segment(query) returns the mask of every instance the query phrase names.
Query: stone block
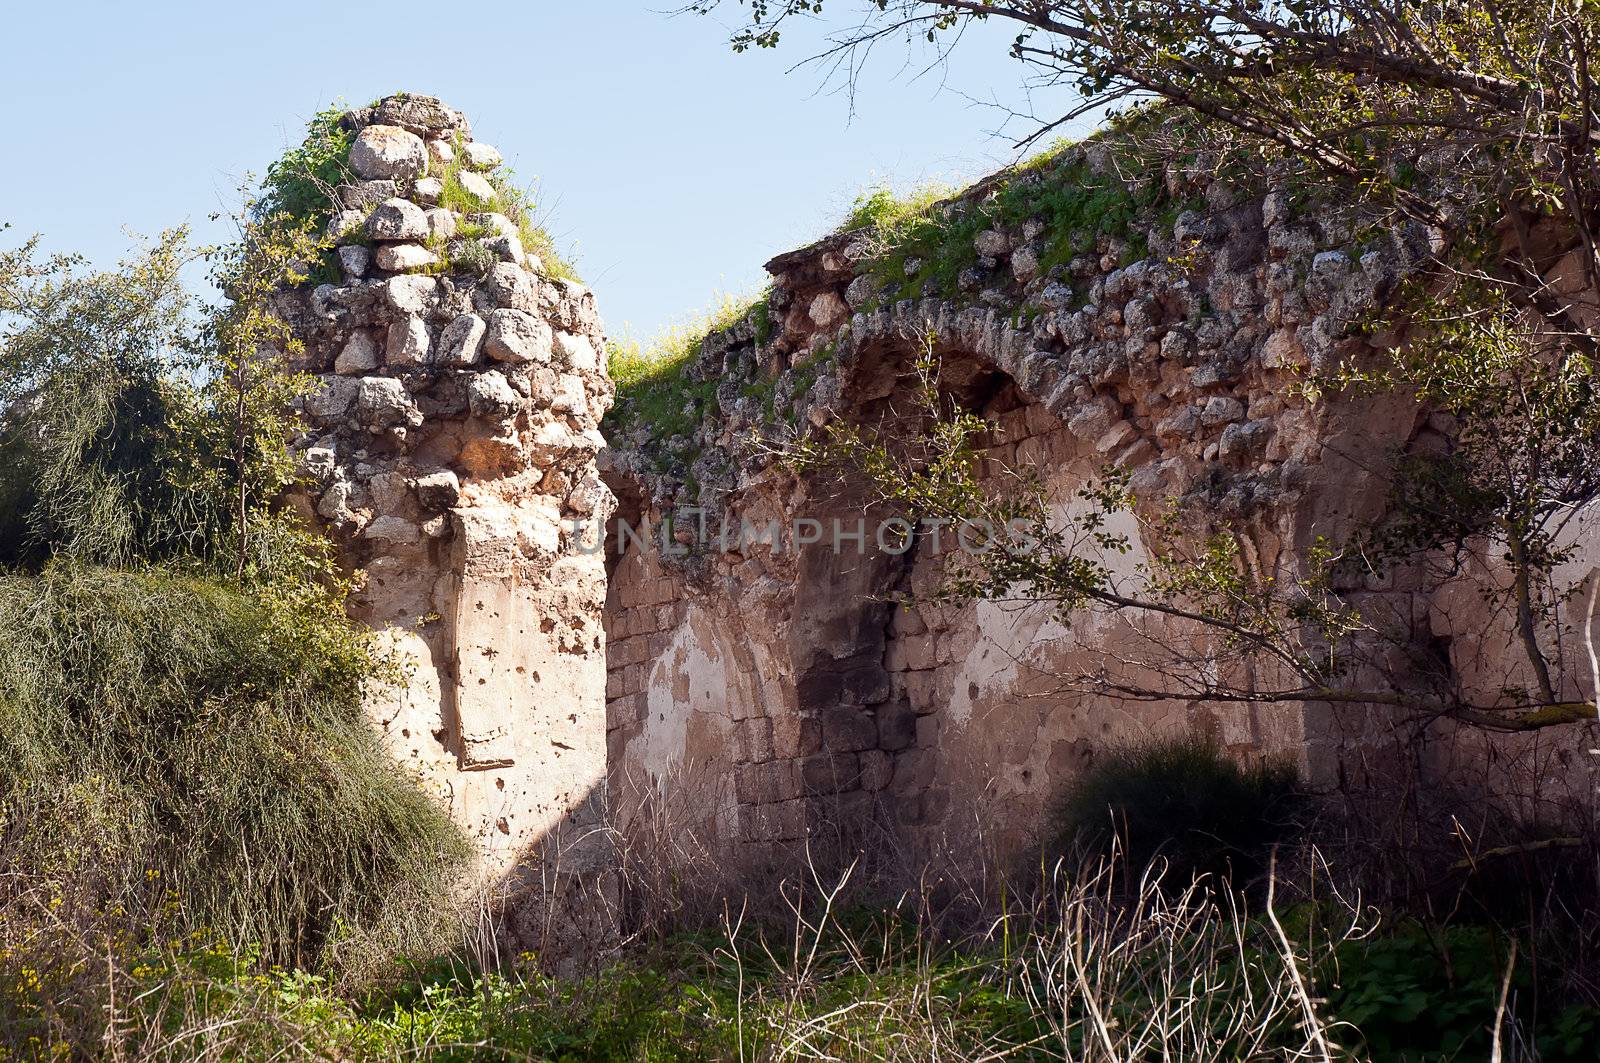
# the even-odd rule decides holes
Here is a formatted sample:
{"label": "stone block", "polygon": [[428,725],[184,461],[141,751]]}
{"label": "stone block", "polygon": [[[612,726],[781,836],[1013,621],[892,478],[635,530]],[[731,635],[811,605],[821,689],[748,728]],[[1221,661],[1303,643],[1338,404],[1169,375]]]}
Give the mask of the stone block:
{"label": "stone block", "polygon": [[846,753],[828,753],[808,758],[801,762],[800,775],[806,794],[833,794],[861,788],[861,772],[860,759],[854,752]]}
{"label": "stone block", "polygon": [[820,722],[816,719],[789,712],[772,718],[773,730],[774,755],[778,757],[805,757],[816,753],[822,749],[822,730]]}
{"label": "stone block", "polygon": [[349,155],[350,168],[359,176],[366,179],[400,179],[420,177],[427,172],[428,154],[426,146],[420,137],[397,126],[374,124],[362,129],[352,144]]}
{"label": "stone block", "polygon": [[894,758],[887,753],[880,750],[868,750],[860,753],[860,784],[862,789],[869,792],[877,792],[887,788],[894,777]]}
{"label": "stone block", "polygon": [[877,726],[873,713],[851,706],[838,706],[823,710],[821,722],[821,743],[823,750],[832,753],[853,752],[876,747],[878,739]]}
{"label": "stone block", "polygon": [[906,749],[915,743],[917,735],[917,715],[909,701],[905,699],[898,699],[879,706],[876,712],[877,745],[881,750],[896,751]]}
{"label": "stone block", "polygon": [[771,760],[775,757],[775,751],[772,720],[766,718],[752,717],[739,721],[735,727],[735,753],[739,760],[748,763],[758,763]]}
{"label": "stone block", "polygon": [[800,775],[795,760],[768,760],[760,763],[741,764],[735,770],[735,793],[738,801],[743,804],[767,804],[789,800],[799,797],[803,791]]}

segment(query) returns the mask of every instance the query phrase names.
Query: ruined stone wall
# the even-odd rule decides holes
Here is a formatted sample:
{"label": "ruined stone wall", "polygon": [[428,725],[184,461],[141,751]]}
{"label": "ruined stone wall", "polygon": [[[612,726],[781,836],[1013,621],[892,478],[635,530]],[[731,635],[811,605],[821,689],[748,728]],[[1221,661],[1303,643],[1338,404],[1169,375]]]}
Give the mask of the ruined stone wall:
{"label": "ruined stone wall", "polygon": [[[503,194],[490,183],[501,155],[473,137],[465,117],[429,97],[396,96],[343,118],[354,135],[349,180],[335,191],[342,210],[332,222],[341,277],[284,294],[280,310],[304,343],[303,364],[321,383],[303,402],[308,430],[299,450],[313,490],[300,500],[308,517],[331,531],[359,585],[349,604],[354,617],[379,631],[398,659],[400,678],[369,692],[368,708],[394,754],[449,810],[479,847],[479,881],[511,895],[541,892],[539,877],[590,874],[609,860],[604,845],[583,840],[603,816],[605,775],[605,639],[600,617],[605,588],[602,558],[575,539],[573,521],[606,516],[613,500],[597,475],[598,423],[613,395],[604,364],[605,340],[592,294],[575,282],[555,279],[522,244]],[[543,914],[513,904],[515,936],[535,944],[547,937]],[[448,183],[478,201],[482,212],[463,214],[438,205]]]}
{"label": "ruined stone wall", "polygon": [[[1109,465],[1124,470],[1146,518],[1176,503],[1195,535],[1227,523],[1256,571],[1291,579],[1316,536],[1338,540],[1382,511],[1391,456],[1449,445],[1449,425],[1402,396],[1316,398],[1301,386],[1307,372],[1371,353],[1351,324],[1384,305],[1433,239],[1421,228],[1368,228],[1340,209],[1294,209],[1287,188],[1230,186],[1193,158],[1127,180],[1162,183],[1188,206],[1171,217],[1147,214],[1068,260],[1046,264],[1055,234],[1041,218],[988,222],[996,181],[975,185],[951,209],[982,220],[956,290],[898,298],[867,232],[845,232],[771,261],[774,288],[760,311],[706,339],[686,374],[694,430],[666,437],[639,423],[598,431],[613,396],[593,296],[530,255],[492,180],[500,154],[473,139],[464,116],[427,97],[394,97],[344,118],[356,139],[333,227],[340,278],[285,294],[281,307],[321,384],[304,402],[305,516],[330,530],[360,584],[350,608],[394,647],[404,673],[368,701],[391,749],[447,806],[480,846],[480,881],[516,897],[559,895],[562,882],[607,890],[612,822],[648,837],[665,858],[744,875],[746,866],[790,861],[829,840],[891,860],[1008,861],[1036,842],[1062,789],[1108,745],[1161,733],[1203,733],[1239,757],[1286,754],[1318,785],[1331,786],[1397,767],[1393,714],[1326,705],[1222,706],[1200,699],[1123,702],[1064,688],[1060,676],[1113,666],[1133,676],[1158,666],[1151,645],[1179,641],[1195,662],[1223,657],[1206,631],[1092,614],[1065,628],[1045,605],[932,605],[953,544],[924,535],[905,553],[877,548],[870,531],[885,512],[864,483],[789,473],[773,452],[837,421],[901,432],[919,350],[933,343],[947,399],[989,421],[990,476],[1031,468],[1063,507]],[[1408,568],[1338,589],[1414,649],[1443,656],[1468,685],[1488,690],[1509,672],[1506,618],[1473,615],[1471,583],[1442,589]],[[1469,761],[1490,793],[1529,778],[1585,777],[1568,740],[1486,744],[1482,737],[1439,727],[1428,749],[1402,767],[1449,779]],[[577,897],[577,905],[510,904],[514,937],[541,945],[615,906]],[[649,543],[592,540],[617,502],[634,526],[676,516],[678,529]],[[1091,144],[1050,164],[1112,175],[1116,161]],[[780,529],[773,542],[719,543],[718,532],[739,523]],[[1129,518],[1132,551],[1114,562],[1130,573],[1157,544]],[[1600,548],[1587,544],[1569,564],[1594,570]],[[451,211],[465,188],[483,209]],[[815,521],[820,541],[799,541],[802,522]],[[1041,168],[1005,180],[1049,180]]]}
{"label": "ruined stone wall", "polygon": [[[663,443],[638,426],[614,431],[606,476],[638,517],[724,520],[785,526],[778,548],[723,549],[627,544],[613,557],[606,624],[623,650],[610,661],[609,720],[613,793],[625,817],[670,798],[718,813],[703,824],[734,852],[771,852],[847,828],[853,844],[960,862],[1014,858],[1036,842],[1061,791],[1107,745],[1174,731],[1206,735],[1240,757],[1287,755],[1321,788],[1417,766],[1401,763],[1395,713],[1318,704],[1228,706],[1197,700],[1130,703],[1064,689],[1059,677],[1108,665],[1133,676],[1158,664],[1150,645],[1177,642],[1198,662],[1222,656],[1208,632],[1096,614],[1064,628],[1044,605],[891,605],[896,594],[925,598],[947,563],[926,536],[904,556],[795,543],[794,521],[874,519],[863,485],[794,477],[772,459],[773,449],[837,420],[889,427],[909,399],[912,359],[931,334],[947,395],[990,421],[995,476],[1006,465],[1036,470],[1062,504],[1110,465],[1126,471],[1145,517],[1178,503],[1196,535],[1227,522],[1257,572],[1291,578],[1318,535],[1337,542],[1382,512],[1394,455],[1442,445],[1448,428],[1405,396],[1315,398],[1302,385],[1307,375],[1371,350],[1350,325],[1383,306],[1434,239],[1421,227],[1368,228],[1326,201],[1295,211],[1287,188],[1228,185],[1190,157],[1128,181],[1162,181],[1195,205],[1166,220],[1152,215],[1063,264],[1039,267],[1053,234],[1039,218],[981,229],[958,292],[898,300],[886,294],[869,233],[847,231],[768,263],[775,286],[763,309],[706,341],[687,375],[713,394],[692,437]],[[1475,666],[1416,569],[1339,588],[1405,645],[1443,652],[1469,673]],[[1479,740],[1442,727],[1423,757],[1441,778],[1454,777],[1463,747],[1488,790],[1509,785]],[[1055,163],[1110,174],[1116,160],[1095,146],[1070,151]],[[1521,756],[1522,779],[1546,770],[1570,736]],[[965,194],[955,210],[984,212],[997,184],[986,180]],[[1130,572],[1152,545],[1148,532],[1128,524],[1136,550],[1115,562]]]}

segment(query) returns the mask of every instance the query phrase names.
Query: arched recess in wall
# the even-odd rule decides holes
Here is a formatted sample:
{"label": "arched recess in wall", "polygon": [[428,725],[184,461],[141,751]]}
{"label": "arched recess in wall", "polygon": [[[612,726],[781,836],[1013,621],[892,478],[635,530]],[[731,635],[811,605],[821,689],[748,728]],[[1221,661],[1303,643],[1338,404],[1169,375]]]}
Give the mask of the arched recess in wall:
{"label": "arched recess in wall", "polygon": [[[788,633],[788,653],[794,663],[798,713],[815,725],[814,750],[800,762],[809,831],[862,849],[862,832],[879,831],[898,842],[926,828],[943,827],[960,792],[941,777],[939,736],[965,647],[952,634],[956,608],[927,604],[895,605],[904,595],[927,596],[929,575],[939,571],[956,538],[946,528],[936,536],[926,528],[901,549],[891,528],[883,543],[878,536],[883,520],[910,516],[886,506],[859,473],[809,475],[799,519],[811,521],[820,541],[799,548],[794,586],[794,620]],[[946,340],[909,331],[852,346],[842,359],[840,391],[849,398],[838,416],[890,448],[918,437],[928,426],[915,363],[930,338],[937,361],[939,397],[952,408],[978,415],[995,426],[983,442],[986,455],[1014,448],[1022,438],[1066,435],[1063,422],[1026,394],[1008,374],[958,338]]]}

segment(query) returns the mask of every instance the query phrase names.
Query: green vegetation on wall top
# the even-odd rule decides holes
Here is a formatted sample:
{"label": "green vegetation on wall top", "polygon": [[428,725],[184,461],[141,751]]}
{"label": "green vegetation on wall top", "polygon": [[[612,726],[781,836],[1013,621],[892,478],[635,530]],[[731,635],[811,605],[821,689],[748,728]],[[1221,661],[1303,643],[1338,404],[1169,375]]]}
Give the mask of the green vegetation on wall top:
{"label": "green vegetation on wall top", "polygon": [[[346,109],[336,105],[318,112],[307,125],[305,138],[269,166],[250,211],[259,220],[275,219],[278,223],[321,236],[339,209],[335,194],[339,185],[355,180],[347,166],[354,135],[340,124]],[[554,240],[540,220],[533,187],[518,187],[512,169],[502,166],[483,174],[496,193],[490,198],[479,197],[463,186],[460,176],[466,167],[458,138],[453,161],[437,174],[444,186],[438,205],[460,214],[499,213],[515,224],[523,249],[541,260],[545,274],[555,279],[578,281],[579,277],[572,261],[558,251]],[[448,241],[429,239],[428,246],[441,260],[431,272],[446,273],[459,269],[482,274],[494,262],[493,256],[475,240],[492,234],[485,227],[468,222],[460,224],[456,238],[464,245],[452,256]],[[312,272],[312,281],[333,281],[340,275],[331,248],[324,248],[322,267]],[[400,187],[400,195],[410,195],[410,187]]]}
{"label": "green vegetation on wall top", "polygon": [[318,112],[307,125],[306,134],[300,144],[288,150],[268,167],[253,209],[258,218],[280,217],[294,224],[302,224],[320,232],[337,210],[332,191],[348,177],[347,162],[354,136],[339,124],[345,109],[336,105]]}
{"label": "green vegetation on wall top", "polygon": [[[1158,181],[1127,182],[1115,175],[1098,173],[1073,146],[1063,141],[1002,175],[982,198],[967,198],[943,185],[927,185],[901,196],[882,185],[860,195],[838,231],[864,230],[872,243],[865,271],[880,281],[885,301],[928,297],[959,298],[961,272],[980,263],[975,241],[980,233],[996,227],[1015,231],[1031,220],[1041,225],[1040,274],[1070,263],[1075,256],[1096,252],[1102,237],[1123,243],[1123,265],[1148,255],[1147,235],[1139,223],[1160,221],[1169,225],[1188,204],[1172,200]],[[1130,173],[1146,167],[1132,159],[1133,148],[1120,146]]]}
{"label": "green vegetation on wall top", "polygon": [[[860,194],[835,232],[860,232],[870,240],[868,255],[860,270],[880,281],[883,302],[928,296],[961,298],[961,272],[980,263],[975,241],[980,232],[998,227],[1015,231],[1032,219],[1041,226],[1040,273],[1069,264],[1076,255],[1096,252],[1103,238],[1119,241],[1126,262],[1149,254],[1143,221],[1171,224],[1189,203],[1172,199],[1158,182],[1146,181],[1132,188],[1114,175],[1099,173],[1065,140],[1022,163],[992,183],[982,198],[964,198],[963,191],[941,184],[926,185],[902,195],[881,184]],[[687,441],[715,402],[716,380],[693,380],[688,372],[706,336],[751,316],[760,343],[771,329],[766,295],[741,299],[724,296],[714,308],[667,330],[644,346],[630,339],[612,345],[610,367],[617,386],[617,404],[607,419],[608,434],[648,425],[656,466],[680,471],[697,455]],[[832,347],[799,357],[778,376],[753,379],[743,384],[740,395],[757,401],[768,424],[779,420],[781,401],[806,394],[833,354]],[[1119,141],[1113,150],[1126,173],[1148,169],[1133,146]]]}
{"label": "green vegetation on wall top", "polygon": [[699,425],[708,406],[715,401],[716,379],[696,382],[688,372],[709,335],[729,328],[748,317],[754,322],[758,342],[767,339],[767,291],[756,295],[720,294],[716,305],[665,329],[645,345],[630,337],[612,343],[609,355],[609,370],[617,389],[616,403],[607,418],[607,431],[629,431],[639,425],[648,425],[654,439],[665,441],[677,436],[688,437]]}

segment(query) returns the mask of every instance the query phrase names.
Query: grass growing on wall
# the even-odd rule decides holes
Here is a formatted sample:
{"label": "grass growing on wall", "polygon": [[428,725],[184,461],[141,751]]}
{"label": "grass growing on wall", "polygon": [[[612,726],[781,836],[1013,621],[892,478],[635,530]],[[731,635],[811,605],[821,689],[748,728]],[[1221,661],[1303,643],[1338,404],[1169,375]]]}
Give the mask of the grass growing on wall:
{"label": "grass growing on wall", "polygon": [[[540,222],[535,185],[519,186],[512,169],[502,166],[481,174],[494,189],[494,195],[488,199],[475,195],[463,185],[460,175],[468,169],[458,142],[453,161],[436,174],[444,186],[438,205],[462,215],[497,213],[509,219],[516,227],[524,250],[540,259],[546,275],[555,279],[580,281],[574,264],[557,250],[554,239]],[[464,222],[458,228],[457,238],[468,240],[492,234],[474,223]],[[444,255],[443,249],[435,247],[435,252]]]}
{"label": "grass growing on wall", "polygon": [[691,435],[715,399],[717,380],[695,381],[687,373],[708,335],[731,327],[754,313],[758,334],[764,331],[767,296],[764,292],[752,295],[720,294],[714,305],[662,330],[645,345],[629,338],[614,343],[609,353],[609,370],[617,389],[616,403],[607,417],[607,431],[629,431],[640,425],[648,426],[655,440]]}
{"label": "grass growing on wall", "polygon": [[[1042,223],[1041,273],[1094,250],[1102,236],[1125,242],[1124,265],[1149,253],[1141,223],[1160,219],[1170,223],[1179,210],[1157,181],[1132,189],[1116,174],[1100,175],[1064,141],[1010,170],[981,200],[962,200],[960,191],[936,184],[923,186],[901,196],[880,185],[860,195],[839,231],[862,230],[872,243],[867,271],[882,283],[884,301],[932,296],[957,298],[961,271],[979,264],[974,239],[986,229],[1003,228],[1016,232],[1029,219]],[[1135,174],[1142,168],[1129,156],[1122,169]]]}

